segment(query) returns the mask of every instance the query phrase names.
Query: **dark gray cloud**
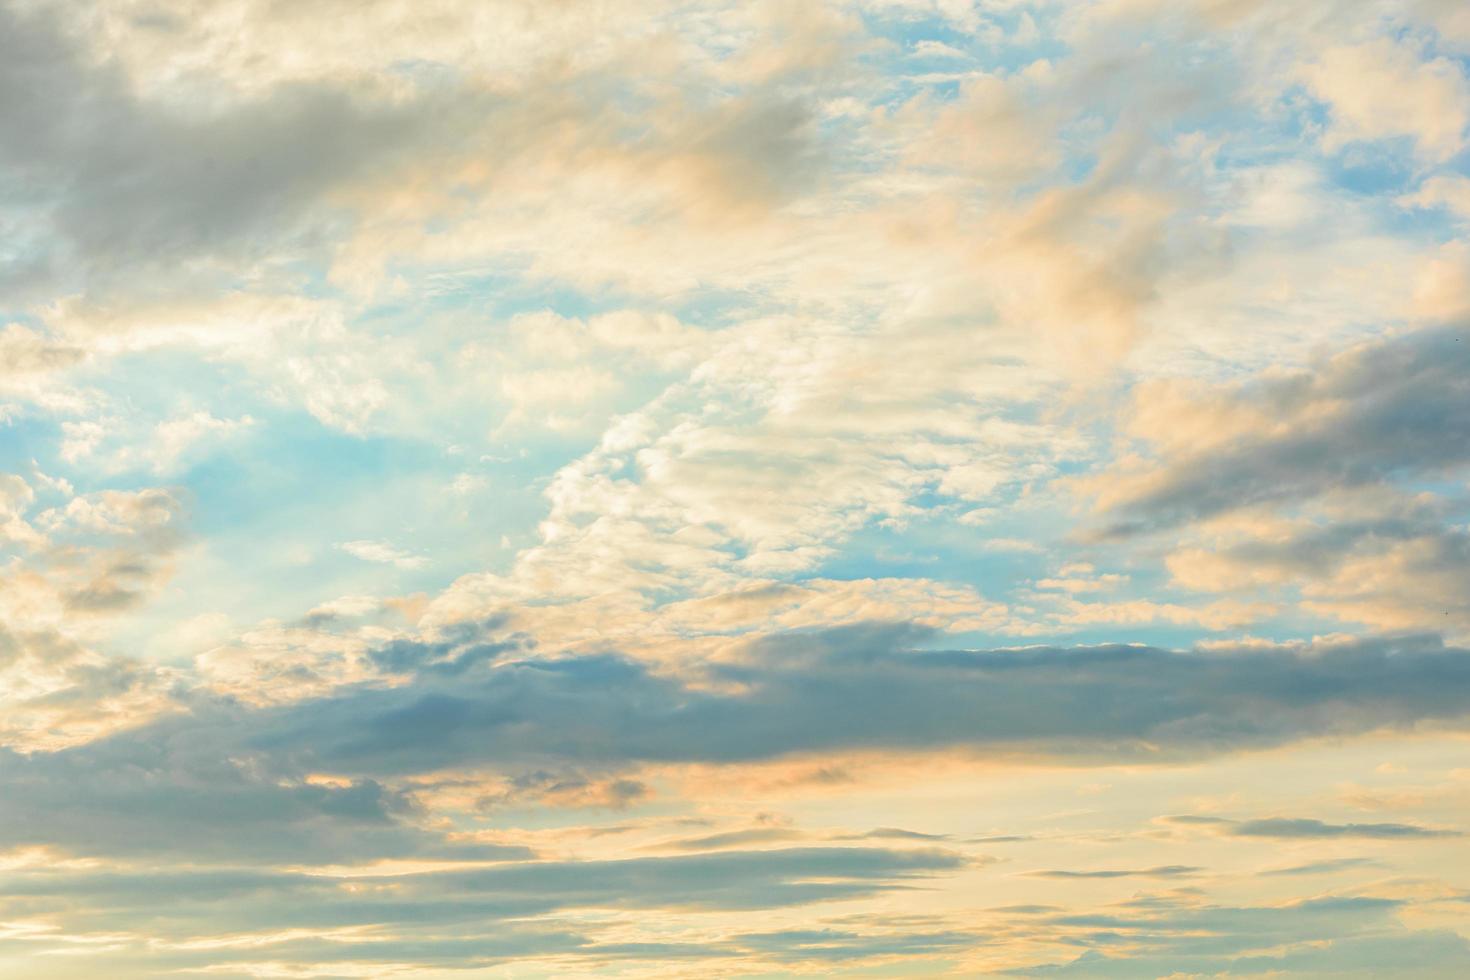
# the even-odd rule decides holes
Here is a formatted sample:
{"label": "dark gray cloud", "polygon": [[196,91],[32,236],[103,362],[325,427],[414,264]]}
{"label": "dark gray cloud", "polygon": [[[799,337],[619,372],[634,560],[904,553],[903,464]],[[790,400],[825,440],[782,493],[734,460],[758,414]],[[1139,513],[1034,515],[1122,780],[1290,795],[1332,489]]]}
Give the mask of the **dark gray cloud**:
{"label": "dark gray cloud", "polygon": [[[1470,654],[1428,637],[1365,640],[1301,649],[1241,648],[1178,652],[1131,646],[935,652],[911,648],[924,634],[893,627],[857,627],[762,641],[741,664],[718,664],[692,684],[615,655],[491,661],[444,673],[432,662],[402,683],[353,687],[311,702],[260,709],[195,693],[152,724],[62,752],[0,755],[0,778],[12,791],[0,814],[0,845],[46,843],[102,853],[192,853],[332,861],[441,851],[440,835],[420,829],[420,807],[402,778],[458,769],[488,772],[510,781],[515,799],[555,801],[563,789],[572,805],[617,805],[645,794],[633,771],[648,763],[742,763],[810,752],[960,748],[998,756],[1021,755],[1083,764],[1174,760],[1281,744],[1304,738],[1463,723],[1470,708]],[[332,773],[336,783],[308,782],[310,773]]]}
{"label": "dark gray cloud", "polygon": [[1226,404],[1257,409],[1273,421],[1271,427],[1195,453],[1185,452],[1160,461],[1158,470],[1112,508],[1112,535],[1173,527],[1242,507],[1310,498],[1334,489],[1365,486],[1417,474],[1442,474],[1470,463],[1470,342],[1461,326],[1430,329],[1361,345],[1309,370],[1283,376],[1272,376],[1221,394]]}
{"label": "dark gray cloud", "polygon": [[445,637],[433,642],[405,638],[392,641],[371,651],[368,658],[381,670],[388,673],[434,673],[454,676],[479,663],[493,662],[512,654],[529,652],[535,647],[529,638],[518,634],[488,642],[481,639],[486,633],[498,630],[503,624],[498,618],[481,623],[463,624],[447,628]]}
{"label": "dark gray cloud", "polygon": [[908,649],[919,637],[901,628],[863,627],[772,640],[753,648],[747,663],[710,667],[712,679],[739,686],[739,693],[721,693],[655,674],[641,664],[612,655],[516,661],[460,676],[451,686],[429,679],[390,689],[359,689],[311,704],[253,716],[243,732],[253,750],[314,767],[381,778],[442,767],[484,764],[547,767],[673,762],[739,762],[809,751],[967,747],[994,753],[1034,753],[1075,759],[1168,758],[1276,744],[1312,735],[1349,733],[1464,718],[1470,686],[1470,658],[1428,637],[1370,640],[1308,650],[1244,648],[1179,653],[1144,647],[925,652]]}
{"label": "dark gray cloud", "polygon": [[[0,780],[6,791],[0,810],[0,839],[17,846],[52,844],[77,852],[117,857],[170,855],[200,861],[274,861],[325,863],[387,857],[425,857],[485,859],[530,857],[526,847],[448,844],[442,833],[425,831],[418,826],[422,813],[412,795],[368,778],[321,784],[307,781],[303,772],[285,780],[263,759],[241,752],[210,729],[223,717],[217,712],[199,711],[188,726],[156,725],[130,730],[74,750],[47,753],[0,750]],[[149,681],[125,670],[131,662],[107,662],[69,671],[73,683],[49,696],[51,706],[65,698],[75,702],[74,711],[99,711],[118,684]],[[188,694],[177,690],[174,696],[187,704]]]}

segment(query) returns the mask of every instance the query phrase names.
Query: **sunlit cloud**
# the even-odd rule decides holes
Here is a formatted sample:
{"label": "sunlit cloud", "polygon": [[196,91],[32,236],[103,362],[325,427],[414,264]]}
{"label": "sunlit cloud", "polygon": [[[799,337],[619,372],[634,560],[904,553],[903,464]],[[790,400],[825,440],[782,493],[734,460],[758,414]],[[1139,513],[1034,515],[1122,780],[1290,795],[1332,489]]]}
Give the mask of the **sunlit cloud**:
{"label": "sunlit cloud", "polygon": [[0,975],[20,978],[573,976],[1462,976],[1470,974],[1470,769],[1470,169],[1470,15],[1453,0],[1078,0],[604,0],[1,2],[0,189]]}

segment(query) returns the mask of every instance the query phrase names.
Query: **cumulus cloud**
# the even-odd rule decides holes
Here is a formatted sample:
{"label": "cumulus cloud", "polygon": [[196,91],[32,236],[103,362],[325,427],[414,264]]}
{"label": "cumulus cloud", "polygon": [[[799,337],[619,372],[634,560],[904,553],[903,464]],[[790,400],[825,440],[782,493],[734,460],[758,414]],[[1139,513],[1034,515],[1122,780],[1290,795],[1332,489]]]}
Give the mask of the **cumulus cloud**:
{"label": "cumulus cloud", "polygon": [[1411,45],[1384,38],[1363,44],[1330,48],[1303,71],[1304,80],[1312,92],[1331,106],[1333,123],[1326,136],[1330,150],[1354,140],[1404,136],[1413,140],[1416,152],[1428,160],[1443,161],[1456,154],[1464,144],[1466,127],[1470,124],[1470,86],[1458,62],[1446,57],[1424,59]]}

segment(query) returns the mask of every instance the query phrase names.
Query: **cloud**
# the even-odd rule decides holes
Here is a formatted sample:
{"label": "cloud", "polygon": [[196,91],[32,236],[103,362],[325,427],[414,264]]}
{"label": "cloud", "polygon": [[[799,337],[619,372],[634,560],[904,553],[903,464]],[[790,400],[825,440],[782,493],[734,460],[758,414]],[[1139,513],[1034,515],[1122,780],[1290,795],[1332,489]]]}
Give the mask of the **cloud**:
{"label": "cloud", "polygon": [[1462,220],[1470,220],[1470,177],[1455,175],[1433,177],[1423,182],[1414,193],[1401,196],[1398,201],[1402,206],[1427,209],[1432,208],[1443,208]]}
{"label": "cloud", "polygon": [[[1466,975],[1458,867],[1461,740],[1470,723],[1467,360],[1458,328],[1470,303],[1465,243],[1463,15],[1450,2],[885,0],[530,3],[524,1],[28,0],[0,12],[0,127],[26,136],[0,146],[0,493],[0,973],[26,980],[175,975],[393,977],[527,970],[541,974]],[[1095,500],[1097,536],[1070,535],[1077,488]],[[450,586],[408,596],[363,592],[399,579]],[[1200,811],[1139,832],[1139,814]],[[1390,634],[1310,637],[1343,624]]]}
{"label": "cloud", "polygon": [[1464,144],[1465,130],[1470,123],[1470,84],[1456,61],[1442,56],[1425,60],[1412,45],[1382,38],[1363,44],[1329,48],[1301,74],[1311,92],[1331,106],[1332,124],[1325,137],[1326,149],[1334,150],[1349,142],[1404,136],[1413,139],[1416,153],[1427,160],[1441,162],[1455,155]]}
{"label": "cloud", "polygon": [[385,690],[362,689],[258,718],[266,744],[308,745],[323,769],[381,775],[472,763],[524,764],[536,759],[599,765],[684,761],[730,762],[837,749],[899,749],[962,746],[1003,755],[1032,753],[1079,760],[1171,758],[1276,744],[1301,738],[1438,722],[1452,725],[1466,710],[1459,696],[1470,681],[1470,661],[1429,639],[1348,642],[1315,648],[1225,649],[1176,653],[1143,647],[1043,648],[988,652],[921,652],[904,649],[913,632],[859,627],[751,643],[748,662],[711,664],[706,679],[739,690],[728,694],[687,686],[635,662],[611,656],[518,660],[481,669],[442,684],[423,674],[417,683]]}
{"label": "cloud", "polygon": [[391,564],[404,569],[413,569],[423,567],[427,562],[428,558],[403,551],[384,541],[366,540],[354,540],[339,545],[341,550],[363,561]]}
{"label": "cloud", "polygon": [[792,929],[774,932],[740,934],[733,941],[743,951],[772,958],[778,962],[832,963],[889,956],[922,957],[937,953],[958,952],[984,941],[985,935],[961,931],[919,933],[899,931],[866,935],[838,929],[803,930]]}
{"label": "cloud", "polygon": [[915,58],[964,59],[970,57],[962,51],[944,42],[931,39],[924,39],[914,43],[911,50],[911,56]]}
{"label": "cloud", "polygon": [[859,835],[857,839],[884,839],[907,840],[948,840],[950,835],[925,833],[901,828],[880,827]]}
{"label": "cloud", "polygon": [[1135,869],[1079,870],[1043,870],[1026,872],[1026,876],[1056,879],[1104,879],[1137,877],[1170,879],[1195,877],[1205,869],[1195,866],[1169,865],[1149,868]]}
{"label": "cloud", "polygon": [[1182,654],[1140,647],[934,653],[904,651],[905,633],[855,628],[754,643],[752,663],[711,665],[709,678],[744,692],[726,694],[686,687],[637,663],[610,656],[515,661],[458,677],[446,687],[425,676],[413,685],[356,691],[259,717],[261,744],[309,746],[319,768],[379,776],[470,764],[526,765],[550,762],[613,766],[676,761],[731,762],[838,749],[914,749],[967,746],[977,751],[1076,759],[1166,759],[1277,744],[1301,738],[1430,723],[1452,724],[1465,713],[1459,696],[1470,680],[1458,652],[1423,639],[1347,643],[1315,649],[1217,649]]}
{"label": "cloud", "polygon": [[157,715],[177,709],[174,699],[179,678],[175,672],[155,665],[99,654],[56,630],[11,631],[0,626],[0,745],[31,751],[52,751],[95,740],[116,732],[145,724]]}
{"label": "cloud", "polygon": [[[1445,474],[1470,462],[1470,400],[1465,391],[1470,345],[1458,327],[1442,327],[1362,343],[1305,371],[1267,373],[1251,383],[1201,390],[1193,400],[1196,409],[1222,419],[1240,412],[1260,422],[1223,427],[1224,438],[1197,449],[1187,445],[1166,451],[1156,465],[1136,470],[1120,468],[1085,483],[1110,518],[1109,534],[1124,535],[1171,528],[1249,507],[1310,499],[1330,491],[1381,484],[1403,476]],[[1134,433],[1147,441],[1154,438],[1153,423],[1141,421]]]}
{"label": "cloud", "polygon": [[16,478],[10,482],[4,538],[25,548],[26,558],[0,565],[0,616],[11,629],[44,632],[64,628],[76,629],[83,638],[94,631],[86,625],[139,607],[170,579],[178,552],[187,540],[185,504],[175,492],[159,487],[127,491],[110,490],[70,495],[64,503],[38,510],[31,487]]}
{"label": "cloud", "polygon": [[532,805],[562,809],[593,809],[622,810],[649,800],[654,794],[650,786],[636,779],[611,777],[605,778],[590,777],[575,771],[553,772],[539,770],[516,775],[505,781],[503,789],[487,791],[476,800],[474,808],[482,812],[502,807],[524,807]]}
{"label": "cloud", "polygon": [[1297,818],[1275,817],[1243,820],[1198,816],[1176,816],[1163,818],[1169,823],[1205,826],[1222,835],[1232,837],[1286,839],[1316,839],[1355,838],[1385,840],[1408,840],[1459,837],[1463,832],[1451,829],[1429,828],[1411,824],[1395,823],[1362,823],[1332,824],[1313,818]]}
{"label": "cloud", "polygon": [[[304,232],[304,215],[332,190],[393,160],[437,114],[432,110],[325,84],[300,83],[222,110],[204,106],[168,108],[139,100],[114,66],[90,62],[44,13],[6,11],[0,89],[45,94],[43,99],[7,99],[0,107],[5,127],[24,129],[32,137],[0,152],[0,165],[14,178],[25,179],[44,203],[44,227],[59,251],[43,258],[61,281],[80,269],[90,276],[114,277],[212,257],[260,255],[267,241],[280,244]],[[20,271],[10,267],[2,275],[11,282]]]}
{"label": "cloud", "polygon": [[1426,976],[1450,978],[1470,961],[1470,945],[1454,933],[1405,930],[1395,920],[1402,903],[1394,899],[1363,895],[1323,897],[1274,905],[1216,905],[1187,896],[1145,896],[1091,913],[1053,915],[1046,924],[1069,933],[1070,944],[1087,947],[1087,952],[1065,961],[1032,965],[1018,972],[1034,976],[1129,977],[1186,972],[1207,975],[1220,973],[1314,975],[1367,978],[1401,970],[1411,963]]}
{"label": "cloud", "polygon": [[[1178,653],[1142,647],[925,652],[906,648],[913,632],[852,628],[755,642],[742,663],[711,664],[696,687],[614,655],[500,660],[498,654],[448,673],[414,657],[389,659],[415,674],[390,686],[365,683],[294,704],[253,708],[234,702],[187,699],[175,714],[101,741],[28,757],[0,754],[0,774],[17,789],[16,803],[0,814],[0,843],[149,851],[318,854],[320,858],[434,852],[436,835],[420,829],[412,788],[402,779],[465,769],[506,774],[555,805],[554,787],[579,786],[573,805],[603,805],[628,793],[593,788],[639,766],[673,763],[726,764],[819,752],[960,749],[991,756],[1089,763],[1168,761],[1384,729],[1462,724],[1470,681],[1470,657],[1425,639],[1347,642],[1303,649],[1246,647]],[[1329,824],[1218,824],[1239,835],[1334,833]],[[1357,836],[1414,836],[1396,825],[1350,825]]]}
{"label": "cloud", "polygon": [[1259,874],[1266,877],[1328,874],[1362,868],[1374,868],[1380,866],[1378,862],[1364,858],[1340,858],[1306,863],[1261,871]]}
{"label": "cloud", "polygon": [[697,851],[731,849],[753,844],[795,840],[804,837],[803,833],[788,828],[770,827],[760,827],[694,838],[688,838],[666,842],[660,846],[671,849]]}
{"label": "cloud", "polygon": [[[233,418],[218,418],[204,410],[159,421],[141,436],[118,444],[120,435],[113,419],[106,423],[94,420],[62,424],[68,438],[63,456],[73,464],[85,463],[112,470],[146,469],[156,475],[175,473],[183,462],[199,455],[202,446],[213,448],[228,444],[234,436],[256,424],[250,415]],[[103,447],[108,443],[114,443],[110,450]]]}
{"label": "cloud", "polygon": [[[474,843],[457,844],[416,825],[417,807],[411,795],[370,780],[316,780],[305,774],[277,781],[268,778],[269,762],[247,754],[228,759],[212,758],[183,742],[124,739],[95,743],[93,753],[79,756],[25,756],[6,749],[0,755],[0,769],[24,800],[0,817],[0,837],[19,847],[50,840],[70,852],[112,859],[190,853],[195,861],[324,864],[398,858],[492,860],[530,856],[526,848]],[[147,783],[134,781],[147,772]]]}
{"label": "cloud", "polygon": [[[531,861],[401,875],[333,875],[259,871],[88,872],[60,878],[34,873],[8,877],[0,889],[0,902],[21,903],[62,918],[78,930],[117,928],[139,913],[154,915],[158,941],[145,950],[120,948],[102,953],[151,970],[197,968],[207,965],[278,959],[345,965],[357,962],[408,962],[425,958],[448,965],[485,965],[530,954],[575,955],[593,960],[618,956],[657,959],[688,955],[678,944],[633,946],[593,942],[585,931],[599,928],[593,921],[570,933],[575,916],[534,922],[529,919],[584,910],[735,911],[782,908],[874,895],[910,886],[962,868],[962,858],[948,851],[827,847],[611,860]],[[746,941],[717,945],[696,955],[731,955],[778,941],[753,935]],[[190,944],[185,940],[212,935],[227,907],[232,932],[243,941]],[[801,946],[793,935],[784,948]]]}
{"label": "cloud", "polygon": [[1406,499],[1376,494],[1359,501],[1340,498],[1322,518],[1269,521],[1174,551],[1165,560],[1176,583],[1195,590],[1246,592],[1267,589],[1295,588],[1301,608],[1383,630],[1436,629],[1459,636],[1470,627],[1470,607],[1466,600],[1470,563],[1470,536],[1446,518],[1459,506],[1452,501],[1429,501],[1422,495]]}
{"label": "cloud", "polygon": [[26,380],[30,376],[77,364],[85,358],[86,352],[84,348],[48,336],[41,332],[18,323],[8,323],[0,331],[0,384],[8,388]]}
{"label": "cloud", "polygon": [[1415,825],[1395,823],[1349,824],[1329,824],[1312,818],[1266,818],[1240,822],[1229,829],[1229,836],[1281,838],[1336,838],[1341,837],[1391,840],[1437,838],[1462,836],[1460,831],[1428,828]]}

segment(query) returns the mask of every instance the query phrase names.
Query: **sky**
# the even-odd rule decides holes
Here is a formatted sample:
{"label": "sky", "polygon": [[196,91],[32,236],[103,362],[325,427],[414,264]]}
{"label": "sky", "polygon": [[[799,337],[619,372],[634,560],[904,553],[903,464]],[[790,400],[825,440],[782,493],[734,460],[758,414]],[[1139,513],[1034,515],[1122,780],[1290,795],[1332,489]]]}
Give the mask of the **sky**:
{"label": "sky", "polygon": [[0,0],[0,974],[10,980],[941,977],[1470,977],[1470,6],[1441,0]]}

